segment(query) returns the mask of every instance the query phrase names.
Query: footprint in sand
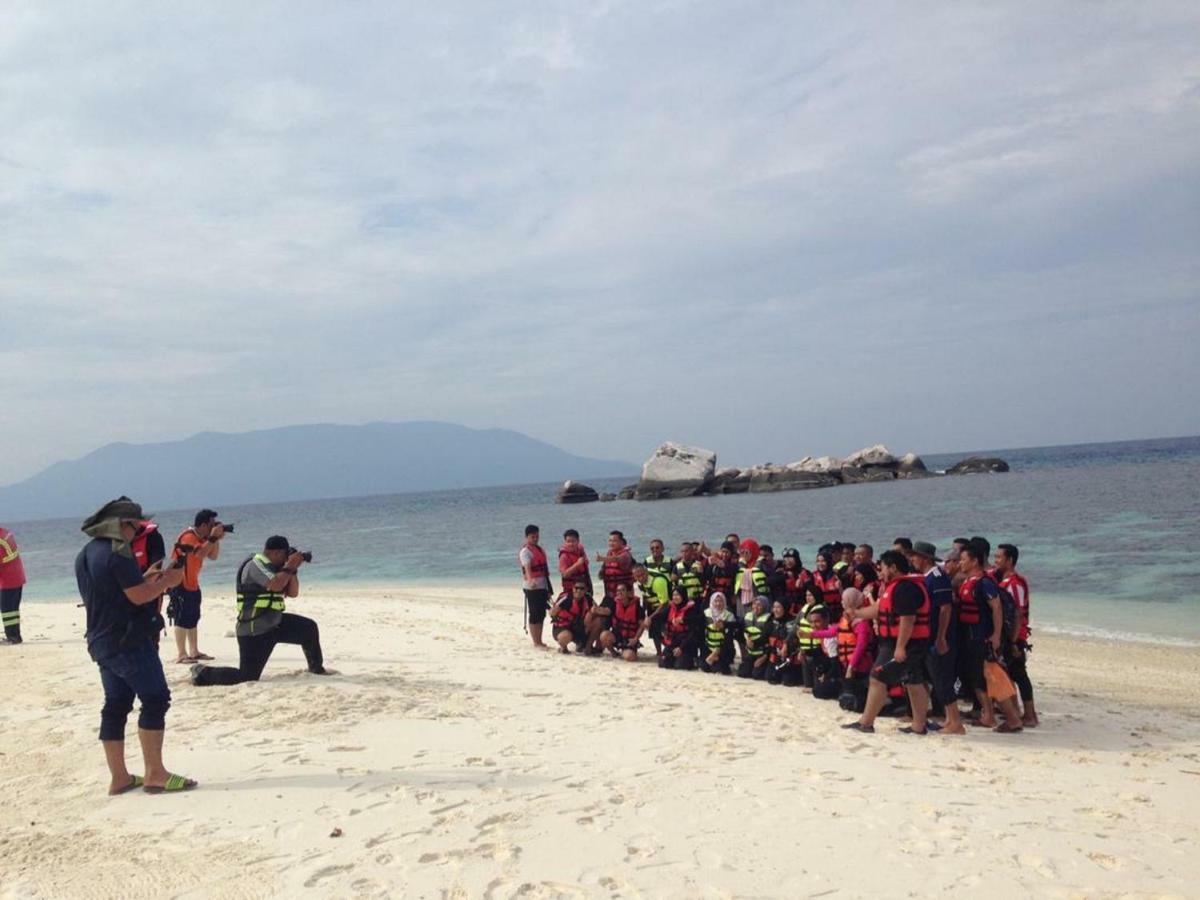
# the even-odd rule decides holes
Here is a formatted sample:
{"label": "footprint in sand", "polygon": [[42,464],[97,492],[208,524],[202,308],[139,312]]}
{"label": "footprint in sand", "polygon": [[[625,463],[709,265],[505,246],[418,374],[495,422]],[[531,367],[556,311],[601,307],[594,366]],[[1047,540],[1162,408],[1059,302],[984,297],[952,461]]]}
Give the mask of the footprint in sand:
{"label": "footprint in sand", "polygon": [[343,864],[326,866],[316,871],[304,882],[304,886],[309,888],[314,887],[322,881],[335,876],[341,873],[353,870],[354,864]]}
{"label": "footprint in sand", "polygon": [[1043,857],[1033,854],[1015,854],[1013,858],[1020,868],[1030,870],[1048,880],[1057,879],[1058,873],[1054,865]]}
{"label": "footprint in sand", "polygon": [[1087,854],[1088,858],[1106,870],[1113,871],[1120,869],[1123,866],[1121,860],[1107,854],[1096,852],[1091,852]]}

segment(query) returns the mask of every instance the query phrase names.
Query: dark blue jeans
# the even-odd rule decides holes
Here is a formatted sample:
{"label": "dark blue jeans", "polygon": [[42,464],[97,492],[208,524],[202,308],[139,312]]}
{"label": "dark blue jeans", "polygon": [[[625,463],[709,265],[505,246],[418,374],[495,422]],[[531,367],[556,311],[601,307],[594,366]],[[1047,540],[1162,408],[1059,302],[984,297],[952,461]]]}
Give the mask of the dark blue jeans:
{"label": "dark blue jeans", "polygon": [[146,644],[97,661],[106,699],[101,712],[100,741],[124,740],[127,718],[133,707],[135,696],[142,701],[137,726],[143,730],[160,731],[165,730],[165,716],[170,704],[171,695],[157,650],[152,644]]}

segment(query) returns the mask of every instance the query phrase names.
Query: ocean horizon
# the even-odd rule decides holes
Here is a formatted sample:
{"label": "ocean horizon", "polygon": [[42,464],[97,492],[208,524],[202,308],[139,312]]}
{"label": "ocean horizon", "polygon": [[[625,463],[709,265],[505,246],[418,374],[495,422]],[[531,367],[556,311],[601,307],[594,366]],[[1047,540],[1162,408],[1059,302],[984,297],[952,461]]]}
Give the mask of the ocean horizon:
{"label": "ocean horizon", "polygon": [[[218,507],[222,519],[238,527],[223,543],[221,558],[206,565],[202,583],[207,597],[230,599],[236,565],[270,534],[281,533],[316,557],[301,573],[309,589],[353,590],[354,585],[511,584],[516,606],[521,602],[515,554],[528,521],[541,526],[544,545],[553,548],[565,527],[578,528],[590,553],[601,550],[609,529],[622,529],[638,557],[644,555],[650,537],[663,537],[672,553],[683,540],[719,541],[730,530],[782,547],[796,546],[809,566],[818,545],[831,540],[867,541],[879,551],[901,535],[945,546],[956,536],[980,534],[1021,547],[1021,569],[1031,581],[1035,631],[1200,647],[1200,627],[1191,583],[1200,567],[1200,436],[1045,447],[996,449],[923,456],[929,469],[941,470],[967,455],[999,456],[1011,463],[1011,473],[849,485],[808,491],[566,505],[553,503],[558,482]],[[78,525],[92,510],[81,510],[78,518],[5,523],[17,533],[29,578],[24,597],[32,603],[76,600],[72,560],[85,540]],[[155,511],[168,543],[190,523],[194,510]],[[227,612],[219,599],[206,605],[206,621],[213,622]],[[630,482],[627,478],[589,481],[600,490],[614,490]]]}

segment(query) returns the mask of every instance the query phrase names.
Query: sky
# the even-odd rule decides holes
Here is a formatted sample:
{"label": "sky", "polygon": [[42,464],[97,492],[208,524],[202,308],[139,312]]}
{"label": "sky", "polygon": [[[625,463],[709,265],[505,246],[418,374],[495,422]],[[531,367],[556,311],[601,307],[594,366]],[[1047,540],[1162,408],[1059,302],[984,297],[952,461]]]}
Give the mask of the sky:
{"label": "sky", "polygon": [[431,419],[518,430],[583,455],[641,461],[667,438],[716,450],[722,463],[784,462],[884,442],[897,452],[1009,447],[1200,433],[1200,6],[1193,2],[980,4],[717,2],[231,4],[35,3],[0,6],[0,485],[113,441],[146,442],[299,423]]}

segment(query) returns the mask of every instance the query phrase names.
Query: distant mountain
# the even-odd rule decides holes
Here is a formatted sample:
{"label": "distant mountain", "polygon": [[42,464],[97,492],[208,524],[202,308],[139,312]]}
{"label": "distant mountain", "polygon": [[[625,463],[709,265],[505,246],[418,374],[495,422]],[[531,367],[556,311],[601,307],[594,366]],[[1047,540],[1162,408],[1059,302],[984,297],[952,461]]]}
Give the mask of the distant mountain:
{"label": "distant mountain", "polygon": [[196,507],[329,498],[633,475],[640,467],[628,462],[593,459],[572,455],[554,446],[508,429],[479,430],[442,422],[404,422],[353,426],[322,424],[294,426],[235,434],[204,432],[176,442],[134,445],[123,443],[109,444],[77,460],[56,463],[28,480],[0,489],[0,518],[9,521],[86,515],[114,496],[128,494],[151,511]]}

